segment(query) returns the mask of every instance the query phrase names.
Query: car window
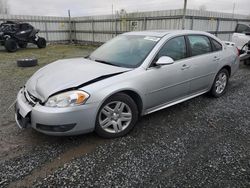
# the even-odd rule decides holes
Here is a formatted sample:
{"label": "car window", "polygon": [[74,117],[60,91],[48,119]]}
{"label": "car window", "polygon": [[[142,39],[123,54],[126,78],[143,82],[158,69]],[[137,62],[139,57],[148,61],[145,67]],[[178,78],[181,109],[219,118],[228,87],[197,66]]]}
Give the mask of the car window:
{"label": "car window", "polygon": [[212,51],[211,49],[211,45],[209,40],[208,37],[199,35],[190,35],[192,36],[188,36],[188,37],[190,44],[191,52],[191,56],[194,56],[208,53]]}
{"label": "car window", "polygon": [[160,38],[152,36],[132,35],[121,35],[117,37],[116,37],[95,50],[89,57],[89,59],[96,61],[108,62],[113,65],[118,66],[130,68],[135,68],[141,65],[142,63],[157,43],[160,39]]}
{"label": "car window", "polygon": [[211,39],[211,40],[213,47],[213,51],[218,51],[222,50],[222,45],[217,41],[213,39]]}
{"label": "car window", "polygon": [[163,56],[167,56],[171,57],[174,61],[182,59],[186,57],[186,45],[184,36],[180,36],[182,37],[178,37],[171,39],[162,47],[157,56],[157,60],[158,59]]}
{"label": "car window", "polygon": [[250,27],[246,25],[242,24],[238,24],[236,28],[236,32],[239,33],[241,33],[250,32]]}

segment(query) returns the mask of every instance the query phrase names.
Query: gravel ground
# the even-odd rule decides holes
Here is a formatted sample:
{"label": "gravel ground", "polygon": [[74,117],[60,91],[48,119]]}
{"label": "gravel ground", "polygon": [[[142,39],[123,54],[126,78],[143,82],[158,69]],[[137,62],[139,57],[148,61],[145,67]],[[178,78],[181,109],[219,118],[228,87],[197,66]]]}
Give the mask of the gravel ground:
{"label": "gravel ground", "polygon": [[[43,135],[32,130],[21,131],[17,129],[10,113],[1,118],[0,136],[0,145],[3,151],[0,152],[0,187],[120,187],[250,187],[250,119],[249,115],[250,109],[250,67],[241,65],[240,69],[230,81],[227,93],[219,99],[210,98],[205,95],[196,98],[141,118],[134,130],[127,137],[109,140],[98,138],[95,134],[91,134],[74,137],[51,137]],[[2,100],[6,96],[15,99],[15,91],[19,90],[17,86],[25,81],[28,76],[19,77],[15,79],[2,74],[2,67],[8,66],[0,60],[1,71],[1,114],[11,102],[11,100]],[[63,46],[68,49],[64,56],[71,56],[70,51],[79,51],[89,52],[89,50],[74,46],[68,47]],[[60,54],[54,46],[48,50],[54,54]],[[6,89],[2,90],[6,83],[2,81],[13,84]],[[35,71],[30,69],[30,74]]]}

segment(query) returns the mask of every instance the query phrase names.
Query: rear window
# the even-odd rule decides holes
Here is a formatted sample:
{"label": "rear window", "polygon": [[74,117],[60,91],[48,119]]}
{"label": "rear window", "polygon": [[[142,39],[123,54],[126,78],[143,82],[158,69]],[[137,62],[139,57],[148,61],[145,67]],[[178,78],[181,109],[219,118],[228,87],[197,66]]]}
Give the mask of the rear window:
{"label": "rear window", "polygon": [[210,41],[208,38],[208,37],[200,35],[192,35],[188,36],[188,37],[191,49],[191,55],[193,56],[200,55],[204,54],[209,53],[212,51]]}
{"label": "rear window", "polygon": [[217,41],[213,39],[211,39],[212,44],[213,48],[213,51],[218,51],[222,50],[222,45]]}

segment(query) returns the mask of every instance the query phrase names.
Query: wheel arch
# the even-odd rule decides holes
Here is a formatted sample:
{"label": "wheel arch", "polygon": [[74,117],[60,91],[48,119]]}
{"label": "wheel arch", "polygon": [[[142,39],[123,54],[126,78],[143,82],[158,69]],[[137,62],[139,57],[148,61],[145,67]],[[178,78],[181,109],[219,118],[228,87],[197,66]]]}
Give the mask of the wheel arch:
{"label": "wheel arch", "polygon": [[140,115],[142,114],[143,104],[141,96],[136,92],[132,90],[124,90],[117,93],[124,93],[131,97],[134,101],[136,104],[138,108],[139,114]]}
{"label": "wheel arch", "polygon": [[121,93],[123,93],[127,95],[132,98],[138,108],[139,113],[138,113],[140,117],[142,115],[143,111],[143,101],[141,95],[137,92],[131,89],[122,89],[117,91],[116,91],[107,96],[107,97],[103,100],[101,105],[108,99],[116,94]]}
{"label": "wheel arch", "polygon": [[226,65],[222,67],[219,71],[223,70],[221,69],[226,69],[228,71],[229,75],[230,78],[231,74],[231,67],[228,65]]}

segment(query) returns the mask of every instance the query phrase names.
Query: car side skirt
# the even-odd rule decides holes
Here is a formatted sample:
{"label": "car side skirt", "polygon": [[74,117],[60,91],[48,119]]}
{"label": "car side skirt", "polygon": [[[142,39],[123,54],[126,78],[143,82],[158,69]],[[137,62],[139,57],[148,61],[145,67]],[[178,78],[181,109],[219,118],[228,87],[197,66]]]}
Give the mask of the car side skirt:
{"label": "car side skirt", "polygon": [[146,115],[163,109],[174,105],[188,100],[194,98],[203,94],[207,93],[210,90],[206,90],[195,94],[181,99],[176,101],[171,102],[166,104],[160,105],[156,107],[151,108],[145,111],[146,112],[142,115]]}

